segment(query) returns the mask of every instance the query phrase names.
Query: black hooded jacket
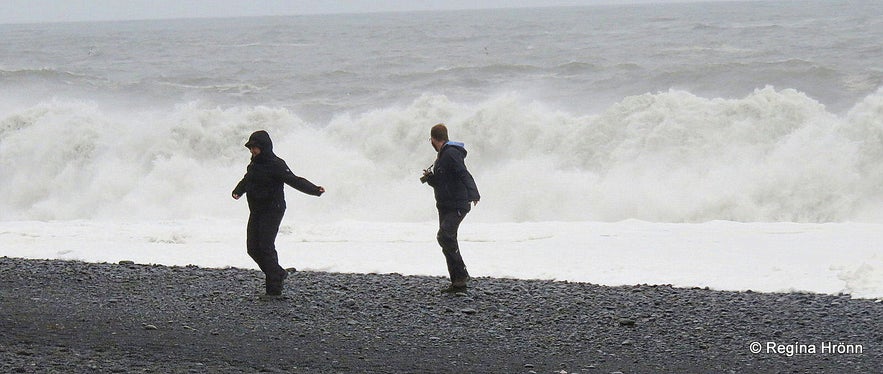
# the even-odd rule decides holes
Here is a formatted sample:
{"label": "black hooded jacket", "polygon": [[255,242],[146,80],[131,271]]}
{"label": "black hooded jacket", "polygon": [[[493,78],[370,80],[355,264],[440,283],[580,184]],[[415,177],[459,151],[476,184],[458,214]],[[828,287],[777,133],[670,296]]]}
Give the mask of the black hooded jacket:
{"label": "black hooded jacket", "polygon": [[316,196],[322,195],[318,187],[304,178],[297,176],[291,172],[284,160],[276,156],[273,152],[273,146],[269,134],[264,130],[253,132],[245,146],[250,147],[255,146],[261,149],[260,154],[253,157],[245,175],[232,192],[235,196],[246,194],[250,212],[284,211],[286,207],[284,196],[284,183],[304,193]]}
{"label": "black hooded jacket", "polygon": [[473,177],[466,167],[464,160],[467,153],[462,143],[448,142],[441,149],[433,167],[433,174],[428,177],[427,182],[434,190],[437,209],[452,209],[470,211],[470,202],[480,200],[480,195]]}

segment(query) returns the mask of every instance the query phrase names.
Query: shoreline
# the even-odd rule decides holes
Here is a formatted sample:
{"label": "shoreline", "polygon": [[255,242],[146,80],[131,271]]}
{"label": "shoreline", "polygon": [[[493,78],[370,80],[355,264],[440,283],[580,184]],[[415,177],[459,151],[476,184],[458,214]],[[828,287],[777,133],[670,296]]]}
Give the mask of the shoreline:
{"label": "shoreline", "polygon": [[[438,292],[448,282],[441,277],[376,274],[296,272],[286,281],[285,300],[260,300],[263,279],[260,271],[234,268],[222,269],[155,265],[92,263],[58,260],[36,260],[2,257],[0,263],[0,369],[5,372],[367,372],[375,373],[479,371],[525,373],[695,372],[878,371],[883,363],[883,302],[840,295],[738,292],[642,285],[613,287],[558,281],[476,278],[467,294],[448,295]],[[760,353],[753,353],[754,343],[760,344]]]}

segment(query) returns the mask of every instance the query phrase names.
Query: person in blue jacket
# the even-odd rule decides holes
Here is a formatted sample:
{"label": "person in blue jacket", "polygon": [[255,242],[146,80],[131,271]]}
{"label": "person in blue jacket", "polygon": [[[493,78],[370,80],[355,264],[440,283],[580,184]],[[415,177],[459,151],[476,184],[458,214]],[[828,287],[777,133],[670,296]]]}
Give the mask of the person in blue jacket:
{"label": "person in blue jacket", "polygon": [[431,144],[437,152],[437,158],[432,168],[425,171],[422,179],[433,188],[439,217],[439,230],[437,236],[437,240],[445,256],[452,286],[444,291],[456,291],[465,289],[470,278],[460,252],[457,237],[458,228],[464,218],[471,209],[471,204],[476,206],[481,198],[473,177],[466,167],[464,159],[468,155],[463,143],[449,141],[447,127],[443,124],[437,124],[431,128]]}
{"label": "person in blue jacket", "polygon": [[265,274],[266,295],[271,296],[281,296],[284,281],[288,274],[279,264],[275,241],[286,207],[283,188],[285,183],[305,194],[320,196],[326,191],[323,187],[315,185],[307,180],[292,173],[285,161],[274,154],[271,138],[265,130],[253,132],[245,145],[250,151],[252,156],[245,175],[232,192],[232,197],[238,200],[242,195],[246,195],[250,213],[247,228],[247,252]]}

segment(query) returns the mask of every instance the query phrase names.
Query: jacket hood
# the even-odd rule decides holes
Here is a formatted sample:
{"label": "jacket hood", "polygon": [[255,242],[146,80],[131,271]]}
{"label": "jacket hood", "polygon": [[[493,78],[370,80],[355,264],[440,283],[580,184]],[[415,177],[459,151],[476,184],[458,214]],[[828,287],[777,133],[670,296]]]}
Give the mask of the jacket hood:
{"label": "jacket hood", "polygon": [[273,154],[273,147],[271,139],[268,133],[264,130],[260,130],[256,131],[250,135],[249,139],[245,145],[246,148],[256,147],[260,148],[262,153]]}
{"label": "jacket hood", "polygon": [[467,153],[468,153],[465,148],[465,143],[452,141],[448,141],[442,148],[450,147],[454,147],[458,149],[459,151],[463,153],[463,157],[466,157]]}

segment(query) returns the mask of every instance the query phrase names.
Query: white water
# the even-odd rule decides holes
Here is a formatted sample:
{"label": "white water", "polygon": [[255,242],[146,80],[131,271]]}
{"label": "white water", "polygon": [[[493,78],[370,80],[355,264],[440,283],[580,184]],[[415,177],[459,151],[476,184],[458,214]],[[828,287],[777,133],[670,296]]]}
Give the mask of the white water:
{"label": "white water", "polygon": [[[846,293],[859,298],[883,298],[883,258],[879,246],[883,239],[883,226],[876,224],[741,223],[717,221],[700,224],[651,223],[633,220],[609,223],[585,222],[477,223],[467,218],[460,231],[461,250],[472,276],[564,280],[608,285],[669,284],[680,287],[709,287],[713,289],[776,292],[802,291],[834,294]],[[130,260],[140,263],[256,268],[244,251],[244,219],[202,219],[127,223],[87,221],[39,222],[5,222],[0,232],[5,255],[30,258],[54,258],[104,262]],[[301,270],[446,276],[445,261],[433,238],[438,227],[431,223],[399,223],[348,221],[318,224],[286,217],[277,242],[281,265]],[[481,218],[480,206],[473,214]]]}
{"label": "white water", "polygon": [[269,129],[279,153],[296,172],[331,190],[321,204],[297,201],[290,215],[302,219],[336,220],[421,221],[433,218],[427,211],[428,188],[417,181],[420,171],[434,160],[426,129],[439,120],[450,123],[454,138],[467,142],[468,163],[481,181],[483,222],[646,220],[656,222],[703,222],[712,220],[817,222],[880,221],[883,204],[883,93],[872,94],[842,116],[828,112],[821,104],[794,90],[777,90],[767,87],[739,99],[708,99],[677,91],[628,97],[596,116],[576,116],[506,94],[476,105],[457,104],[440,95],[421,97],[408,106],[380,109],[357,116],[339,116],[322,128],[311,126],[286,109],[262,107],[210,108],[192,102],[167,112],[149,111],[118,113],[94,103],[51,101],[9,114],[0,124],[0,161],[6,173],[0,184],[1,220],[137,219],[168,219],[234,216],[241,213],[221,203],[244,172],[249,155],[242,145],[252,129]]}

